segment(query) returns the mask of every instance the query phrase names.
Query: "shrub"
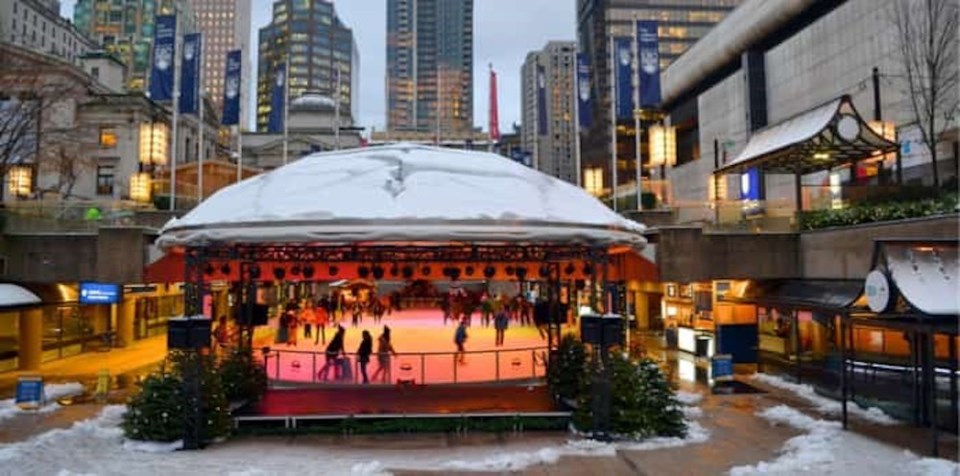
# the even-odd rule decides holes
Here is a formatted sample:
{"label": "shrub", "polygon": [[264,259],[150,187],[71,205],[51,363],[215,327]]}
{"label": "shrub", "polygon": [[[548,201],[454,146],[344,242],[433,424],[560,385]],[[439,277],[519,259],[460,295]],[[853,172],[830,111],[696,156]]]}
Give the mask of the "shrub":
{"label": "shrub", "polygon": [[[636,439],[660,436],[667,437],[684,437],[687,430],[680,404],[671,388],[667,379],[655,362],[646,358],[636,363],[619,354],[612,354],[608,360],[611,384],[609,396],[610,400],[609,430],[616,436]],[[578,429],[585,431],[591,429],[594,416],[593,399],[593,387],[596,383],[593,378],[587,378],[580,397],[580,404],[574,416],[574,422]],[[598,362],[592,361],[588,364],[589,372],[598,372],[600,366]]]}
{"label": "shrub", "polygon": [[229,402],[257,402],[267,389],[267,375],[264,368],[254,357],[251,349],[239,348],[233,350],[224,358],[219,367],[219,372],[225,396]]}
{"label": "shrub", "polygon": [[889,202],[878,204],[860,205],[842,209],[820,210],[804,212],[801,217],[801,229],[806,230],[813,230],[832,227],[838,227],[929,216],[955,212],[958,202],[956,194],[949,194],[937,199],[928,199],[900,202]]}

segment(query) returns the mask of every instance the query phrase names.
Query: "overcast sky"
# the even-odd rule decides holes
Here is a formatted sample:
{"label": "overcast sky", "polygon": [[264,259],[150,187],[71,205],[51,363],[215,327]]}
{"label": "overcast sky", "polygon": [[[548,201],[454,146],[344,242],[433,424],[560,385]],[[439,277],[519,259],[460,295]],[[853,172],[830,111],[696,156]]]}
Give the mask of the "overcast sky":
{"label": "overcast sky", "polygon": [[[498,74],[500,126],[502,131],[509,131],[511,123],[520,121],[520,69],[527,52],[542,48],[549,40],[575,40],[575,0],[475,0],[475,20],[474,117],[475,125],[487,130],[488,108],[488,64],[492,63]],[[359,124],[381,130],[385,128],[386,117],[385,108],[386,0],[334,0],[337,12],[345,24],[352,28],[360,50],[361,71],[359,100],[360,112]],[[253,0],[252,43],[254,59],[252,64],[256,65],[257,30],[270,22],[273,0]],[[64,0],[64,16],[72,18],[74,0]]]}

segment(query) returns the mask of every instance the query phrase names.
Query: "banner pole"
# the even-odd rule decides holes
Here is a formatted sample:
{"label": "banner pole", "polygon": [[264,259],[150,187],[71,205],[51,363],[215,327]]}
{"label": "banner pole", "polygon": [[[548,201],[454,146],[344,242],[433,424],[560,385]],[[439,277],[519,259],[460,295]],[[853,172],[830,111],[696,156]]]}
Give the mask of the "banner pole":
{"label": "banner pole", "polygon": [[640,58],[639,31],[638,24],[635,20],[634,25],[634,47],[636,50],[634,57],[636,61],[637,74],[636,75],[638,83],[634,93],[634,114],[636,161],[635,179],[636,189],[637,211],[643,211],[642,196],[642,143],[640,95]]}
{"label": "banner pole", "polygon": [[289,51],[285,60],[284,73],[284,78],[283,117],[283,155],[282,160],[284,166],[288,163],[288,120],[290,71]]}
{"label": "banner pole", "polygon": [[573,106],[574,112],[573,116],[574,122],[574,141],[575,163],[576,178],[575,183],[578,187],[582,187],[581,153],[580,150],[580,109],[579,105],[580,101],[579,85],[580,77],[580,54],[577,50],[574,55],[575,72],[573,76]]}
{"label": "banner pole", "polygon": [[611,145],[611,207],[615,213],[618,209],[617,200],[617,183],[618,179],[617,172],[617,112],[618,100],[616,88],[617,77],[616,70],[618,68],[616,54],[616,47],[614,38],[611,31],[610,41],[611,77]]}
{"label": "banner pole", "polygon": [[173,96],[171,103],[173,111],[172,115],[171,152],[170,195],[169,211],[174,212],[176,209],[176,177],[178,142],[179,104],[180,88],[179,90],[181,60],[180,62],[180,38],[177,33],[178,27],[175,23],[174,30],[174,73]]}
{"label": "banner pole", "polygon": [[204,44],[203,37],[199,36],[199,48],[197,64],[201,67],[199,67],[197,90],[198,108],[198,179],[197,204],[201,203],[204,197],[203,187],[204,183],[203,179],[204,175],[205,148],[204,143],[204,131],[205,127],[204,118],[204,75],[203,58]]}

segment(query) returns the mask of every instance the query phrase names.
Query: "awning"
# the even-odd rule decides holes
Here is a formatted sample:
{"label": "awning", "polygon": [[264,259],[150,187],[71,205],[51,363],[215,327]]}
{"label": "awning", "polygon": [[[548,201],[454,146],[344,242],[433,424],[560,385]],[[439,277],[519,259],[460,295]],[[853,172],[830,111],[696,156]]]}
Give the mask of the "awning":
{"label": "awning", "polygon": [[18,285],[6,283],[0,283],[0,308],[8,308],[42,304],[41,298],[32,292]]}
{"label": "awning", "polygon": [[737,301],[753,303],[775,307],[831,311],[839,311],[847,308],[855,302],[861,294],[863,289],[863,282],[858,280],[798,280],[775,280],[759,281],[750,286],[745,296]]}
{"label": "awning", "polygon": [[874,269],[885,269],[894,287],[910,307],[928,316],[960,316],[960,295],[957,291],[957,287],[960,282],[960,253],[958,253],[958,240],[884,240],[878,242],[874,257]]}
{"label": "awning", "polygon": [[744,149],[734,160],[715,171],[719,174],[742,173],[750,168],[759,167],[765,172],[803,175],[821,171],[868,158],[881,153],[895,152],[899,145],[886,139],[872,129],[857,112],[849,96],[845,95],[828,103],[753,133]]}

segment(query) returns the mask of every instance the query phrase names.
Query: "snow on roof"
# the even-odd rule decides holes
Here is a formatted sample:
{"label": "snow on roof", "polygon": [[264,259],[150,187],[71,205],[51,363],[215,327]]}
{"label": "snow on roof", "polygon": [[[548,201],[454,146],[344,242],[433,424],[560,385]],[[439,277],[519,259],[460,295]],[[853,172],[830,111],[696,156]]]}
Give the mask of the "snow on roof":
{"label": "snow on roof", "polygon": [[646,243],[641,234],[645,226],[618,215],[582,189],[492,153],[453,150],[409,144],[383,146],[315,154],[221,190],[180,219],[171,221],[163,229],[157,244],[163,247],[203,243],[209,241],[256,243],[260,242],[343,243],[363,241],[492,242],[555,242],[606,245],[623,244],[640,248]]}
{"label": "snow on roof", "polygon": [[0,307],[11,307],[36,304],[40,304],[42,299],[32,292],[18,285],[6,283],[0,283]]}
{"label": "snow on roof", "polygon": [[955,316],[960,314],[960,297],[957,293],[957,284],[960,280],[960,255],[956,246],[914,246],[908,243],[884,243],[884,251],[887,267],[895,284],[903,296],[911,305],[927,315],[946,316]]}

